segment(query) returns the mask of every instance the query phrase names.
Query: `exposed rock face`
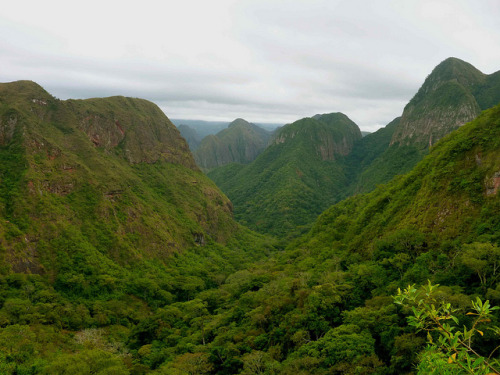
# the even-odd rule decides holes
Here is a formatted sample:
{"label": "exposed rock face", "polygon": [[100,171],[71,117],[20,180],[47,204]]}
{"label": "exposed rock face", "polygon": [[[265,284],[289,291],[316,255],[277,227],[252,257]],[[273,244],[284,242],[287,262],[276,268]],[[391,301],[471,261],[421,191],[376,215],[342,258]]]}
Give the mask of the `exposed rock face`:
{"label": "exposed rock face", "polygon": [[500,171],[498,171],[494,173],[492,177],[486,180],[486,195],[490,196],[491,195],[496,195],[497,193],[500,189]]}
{"label": "exposed rock face", "polygon": [[8,113],[0,118],[0,146],[4,145],[10,142],[13,136],[14,132],[18,119],[17,113],[14,111],[10,111],[12,112]]}
{"label": "exposed rock face", "polygon": [[266,146],[270,137],[270,132],[263,129],[242,119],[236,119],[225,129],[214,135],[209,135],[202,140],[199,148],[194,154],[195,159],[200,168],[209,169],[235,162],[245,164],[254,160],[263,150]]}
{"label": "exposed rock face", "polygon": [[197,168],[186,142],[182,137],[177,129],[156,105],[145,100],[121,97],[109,97],[111,98],[80,100],[68,100],[67,104],[71,111],[77,114],[77,126],[80,130],[84,131],[96,147],[102,147],[108,150],[114,150],[122,154],[132,164],[143,162],[150,163],[162,160],[185,166],[192,169]]}
{"label": "exposed rock face", "polygon": [[[495,104],[500,98],[500,93],[495,93],[492,87],[500,88],[498,81],[498,74],[485,75],[470,64],[455,58],[448,58],[437,66],[427,78],[418,92],[405,108],[400,123],[394,134],[390,144],[411,145],[423,148],[430,146],[445,135],[477,117],[482,110],[488,108],[490,102]],[[486,91],[492,91],[491,95]]]}

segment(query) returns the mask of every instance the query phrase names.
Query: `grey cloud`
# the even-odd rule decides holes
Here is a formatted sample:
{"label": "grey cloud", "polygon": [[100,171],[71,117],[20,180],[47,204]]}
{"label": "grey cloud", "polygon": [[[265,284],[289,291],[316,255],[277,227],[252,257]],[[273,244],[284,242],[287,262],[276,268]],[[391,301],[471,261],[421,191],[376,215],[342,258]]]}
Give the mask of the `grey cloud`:
{"label": "grey cloud", "polygon": [[[500,44],[500,7],[493,0],[486,0],[480,4],[471,0],[458,0],[452,4],[443,0],[429,0],[397,2],[389,0],[366,1],[320,0],[312,2],[295,1],[243,0],[235,2],[227,1],[231,6],[226,9],[215,3],[220,12],[214,15],[213,26],[223,21],[226,28],[214,30],[196,29],[197,24],[184,19],[185,30],[167,30],[164,25],[134,24],[130,33],[123,32],[126,42],[116,39],[115,54],[105,54],[107,45],[122,34],[116,31],[102,38],[87,40],[79,34],[76,39],[102,52],[103,57],[91,50],[70,49],[74,29],[69,30],[62,25],[55,36],[26,23],[0,17],[0,80],[33,79],[54,95],[63,99],[121,95],[145,98],[157,103],[170,117],[228,121],[240,116],[254,122],[289,122],[318,113],[342,111],[364,129],[372,131],[386,124],[401,113],[405,104],[416,92],[433,67],[446,57],[455,56],[468,61],[485,72],[492,72],[499,69],[500,51],[491,47]],[[102,14],[95,22],[107,22],[106,27],[117,30],[123,27],[120,21]],[[49,13],[38,15],[50,22],[58,23],[59,19]],[[125,15],[127,19],[135,19],[134,9]],[[176,16],[174,8],[168,8],[170,20]],[[187,41],[182,38],[188,30],[192,31]],[[96,24],[97,29],[102,29],[104,24]],[[160,8],[147,11],[158,13]],[[142,48],[145,42],[151,49]],[[142,34],[143,28],[150,32]]]}

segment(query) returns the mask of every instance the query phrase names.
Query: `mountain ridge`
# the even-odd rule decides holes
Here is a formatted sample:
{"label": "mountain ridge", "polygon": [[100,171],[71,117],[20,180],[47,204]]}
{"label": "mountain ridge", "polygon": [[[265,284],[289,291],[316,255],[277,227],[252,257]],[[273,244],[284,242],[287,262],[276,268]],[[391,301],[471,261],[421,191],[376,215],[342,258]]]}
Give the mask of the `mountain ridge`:
{"label": "mountain ridge", "polygon": [[271,135],[271,133],[240,118],[231,122],[226,129],[220,131],[214,135],[209,135],[202,140],[198,148],[194,153],[194,157],[198,165],[203,169],[208,170],[215,167],[221,166],[235,162],[245,164],[253,161],[266,146]]}
{"label": "mountain ridge", "polygon": [[[480,92],[485,86],[494,85],[500,91],[500,85],[496,80],[497,72],[490,75],[484,74],[470,64],[457,58],[448,58],[436,66],[415,95],[405,107],[402,115],[401,122],[395,132],[391,141],[391,145],[397,144],[406,145],[412,144],[418,147],[430,147],[439,139],[453,130],[477,117],[482,110],[489,106],[480,106],[477,100],[480,96]],[[493,104],[500,102],[500,94],[496,93],[496,99],[492,100]],[[484,99],[480,101],[485,105]]]}
{"label": "mountain ridge", "polygon": [[356,124],[343,114],[334,113],[325,115],[319,115],[315,118],[305,118],[284,126],[276,131],[268,146],[252,163],[245,165],[234,164],[212,170],[208,174],[231,199],[235,208],[235,217],[250,228],[281,235],[288,235],[299,225],[304,225],[332,202],[332,191],[337,192],[344,183],[345,177],[341,169],[340,160],[350,151],[356,139],[361,139],[361,133]]}

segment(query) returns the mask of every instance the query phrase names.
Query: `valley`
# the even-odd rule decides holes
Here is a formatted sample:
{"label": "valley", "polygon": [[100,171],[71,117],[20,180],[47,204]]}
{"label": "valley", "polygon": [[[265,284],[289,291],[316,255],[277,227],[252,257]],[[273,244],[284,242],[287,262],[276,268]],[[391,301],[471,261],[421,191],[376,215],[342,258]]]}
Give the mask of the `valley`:
{"label": "valley", "polygon": [[[378,131],[362,136],[359,126],[341,112],[312,115],[270,131],[240,119],[203,138],[184,127],[185,139],[159,107],[149,101],[121,96],[80,100],[57,99],[31,80],[0,84],[0,374],[285,374],[500,374],[499,310],[487,306],[500,306],[500,72],[486,75],[462,60],[450,58],[437,65],[399,116]],[[456,332],[470,326],[471,338],[452,339],[441,330],[416,324],[430,297],[435,311],[443,306],[442,322]],[[410,301],[412,295],[428,293],[426,302]],[[406,301],[400,294],[411,284],[415,288]],[[473,310],[483,318],[474,321]]]}

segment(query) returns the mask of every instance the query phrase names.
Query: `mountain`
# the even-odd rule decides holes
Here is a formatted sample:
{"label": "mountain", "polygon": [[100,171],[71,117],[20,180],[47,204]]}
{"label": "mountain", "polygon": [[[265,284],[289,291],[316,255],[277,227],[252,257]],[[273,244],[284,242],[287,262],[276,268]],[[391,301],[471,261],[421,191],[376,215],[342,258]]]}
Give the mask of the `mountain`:
{"label": "mountain", "polygon": [[[397,124],[392,122],[383,130],[366,136],[348,161],[350,170],[351,181],[344,197],[357,192],[367,192],[371,190],[378,184],[386,183],[396,175],[406,173],[428,153],[429,149],[438,140],[447,134],[475,118],[482,110],[492,107],[500,102],[500,71],[489,75],[484,74],[468,63],[456,58],[448,58],[439,64],[426,79],[417,93],[405,107],[402,115]],[[362,166],[355,165],[353,158],[357,158],[371,142],[378,143],[382,133],[386,134],[384,138],[385,151],[377,147],[380,152],[375,158],[371,157],[371,164],[364,161]],[[391,134],[390,142],[387,142],[387,134]]]}
{"label": "mountain", "polygon": [[481,111],[499,103],[500,99],[500,71],[490,75],[485,75],[470,64],[456,58],[448,58],[439,64],[426,79],[424,83],[417,93],[405,107],[400,123],[393,136],[390,144],[415,145],[422,147],[432,146],[439,139],[453,130],[477,117]]}
{"label": "mountain", "polygon": [[345,177],[340,160],[351,151],[355,142],[361,138],[360,129],[348,117],[340,113],[332,113],[302,119],[278,129],[268,147],[251,163],[247,165],[232,164],[221,168],[216,168],[208,174],[225,193],[229,196],[235,207],[235,217],[242,223],[263,232],[284,236],[295,230],[298,226],[310,223],[316,216],[333,202],[333,198],[345,183]]}
{"label": "mountain", "polygon": [[215,135],[209,135],[202,140],[198,149],[194,152],[194,156],[197,163],[201,168],[207,170],[216,167],[232,163],[240,163],[245,164],[254,160],[257,156],[266,146],[270,137],[271,133],[261,128],[242,119],[237,119],[229,124],[228,128],[222,130]]}
{"label": "mountain", "polygon": [[181,135],[186,141],[192,153],[193,152],[199,147],[199,146],[201,142],[201,139],[196,130],[186,125],[180,124],[182,125],[177,126],[178,129]]}
{"label": "mountain", "polygon": [[207,177],[199,171],[185,141],[174,126],[157,106],[145,100],[117,97],[82,100],[57,100],[32,81],[0,84],[0,245],[1,253],[0,266],[7,270],[47,275],[57,283],[84,269],[88,275],[106,273],[111,269],[124,271],[122,267],[154,260],[158,265],[167,264],[170,257],[193,247],[217,242],[223,244],[240,231],[232,218],[232,204]]}
{"label": "mountain", "polygon": [[[393,297],[399,289],[412,285],[425,296],[426,290],[419,285],[440,284],[435,290],[436,310],[441,302],[456,315],[457,323],[445,316],[441,319],[458,331],[475,323],[471,302],[481,298],[490,300],[486,306],[500,304],[500,283],[497,276],[500,254],[500,105],[441,139],[414,169],[369,193],[352,197],[329,208],[317,219],[309,232],[294,240],[278,253],[228,277],[217,289],[200,293],[196,299],[158,310],[135,328],[129,337],[130,347],[139,353],[142,363],[161,362],[158,371],[227,374],[414,374],[419,361],[429,354],[426,348],[439,341],[425,330],[415,330],[406,322],[412,315],[412,308],[395,305]],[[472,345],[487,355],[498,346],[498,334],[495,330],[499,317],[498,311],[492,311],[491,318],[481,324]],[[446,351],[440,356],[434,353],[429,363],[443,370],[435,373],[461,373],[447,370],[455,360]],[[496,352],[488,360],[498,369],[500,354]]]}

